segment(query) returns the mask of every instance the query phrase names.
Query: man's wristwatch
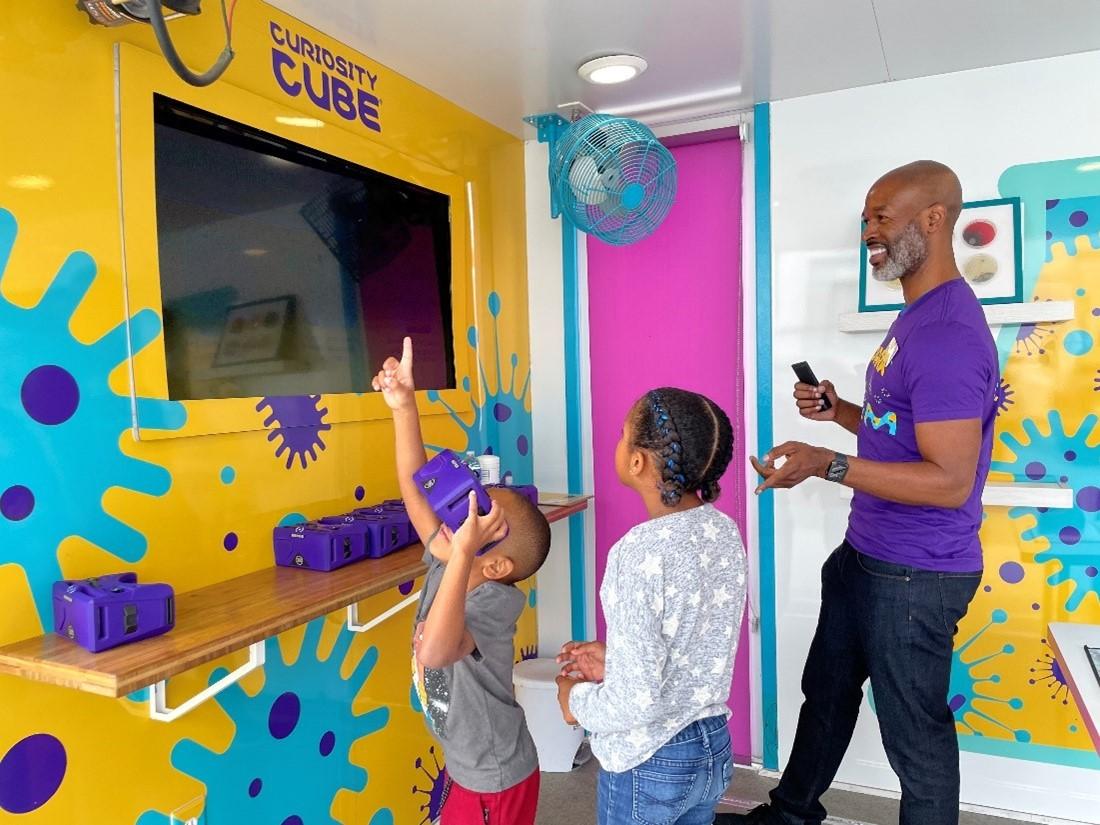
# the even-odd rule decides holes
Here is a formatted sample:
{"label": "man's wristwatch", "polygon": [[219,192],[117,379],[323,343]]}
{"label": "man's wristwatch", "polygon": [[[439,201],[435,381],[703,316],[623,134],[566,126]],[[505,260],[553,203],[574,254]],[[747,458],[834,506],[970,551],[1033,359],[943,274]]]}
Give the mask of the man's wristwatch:
{"label": "man's wristwatch", "polygon": [[845,454],[836,453],[834,458],[828,467],[825,478],[829,481],[839,483],[843,481],[849,469],[848,458]]}

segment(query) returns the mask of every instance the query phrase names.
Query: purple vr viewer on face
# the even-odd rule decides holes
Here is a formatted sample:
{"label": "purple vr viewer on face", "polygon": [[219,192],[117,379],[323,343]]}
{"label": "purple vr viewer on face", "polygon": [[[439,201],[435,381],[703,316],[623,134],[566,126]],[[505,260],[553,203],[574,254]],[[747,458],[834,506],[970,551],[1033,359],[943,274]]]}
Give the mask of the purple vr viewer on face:
{"label": "purple vr viewer on face", "polygon": [[138,584],[136,573],[128,572],[81,580],[59,581],[53,584],[54,629],[57,634],[72,640],[91,652],[96,653],[127,643],[162,634],[173,628],[175,623],[174,592],[170,585],[158,583]]}
{"label": "purple vr viewer on face", "polygon": [[[479,515],[487,515],[493,503],[486,489],[501,488],[515,492],[537,506],[538,500],[537,490],[533,485],[513,486],[496,484],[484,486],[476,475],[451,450],[444,450],[428,461],[412,478],[424,494],[429,504],[438,517],[453,533],[457,532],[468,516],[470,491],[476,494]],[[478,555],[485,553],[499,542],[495,542],[479,550]]]}
{"label": "purple vr viewer on face", "polygon": [[443,450],[413,474],[413,480],[420,488],[434,512],[452,533],[457,532],[468,516],[469,510],[469,495],[472,490],[476,494],[479,514],[484,516],[491,509],[492,501],[479,481],[468,467],[450,450]]}

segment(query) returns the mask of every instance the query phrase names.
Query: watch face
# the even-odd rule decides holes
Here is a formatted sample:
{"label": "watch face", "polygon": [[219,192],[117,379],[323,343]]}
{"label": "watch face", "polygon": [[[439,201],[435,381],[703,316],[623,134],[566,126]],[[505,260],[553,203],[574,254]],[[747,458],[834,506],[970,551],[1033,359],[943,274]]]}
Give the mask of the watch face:
{"label": "watch face", "polygon": [[827,474],[827,479],[831,481],[839,481],[843,479],[846,474],[848,467],[847,458],[839,454],[830,465]]}

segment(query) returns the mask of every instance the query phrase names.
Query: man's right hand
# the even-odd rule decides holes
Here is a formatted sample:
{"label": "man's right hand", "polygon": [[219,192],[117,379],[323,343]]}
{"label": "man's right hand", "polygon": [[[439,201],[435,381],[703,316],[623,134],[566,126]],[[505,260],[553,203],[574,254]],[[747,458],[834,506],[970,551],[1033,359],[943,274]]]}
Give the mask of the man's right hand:
{"label": "man's right hand", "polygon": [[403,352],[400,360],[390,356],[384,363],[381,369],[372,381],[373,390],[381,392],[388,406],[393,410],[415,408],[415,386],[413,376],[413,347],[411,338],[405,337],[403,343]]}
{"label": "man's right hand", "polygon": [[[831,381],[821,381],[821,386],[816,387],[810,384],[798,383],[794,385],[794,397],[800,413],[802,417],[817,421],[835,421],[841,402]],[[822,410],[822,397],[827,397],[832,405],[829,410]]]}

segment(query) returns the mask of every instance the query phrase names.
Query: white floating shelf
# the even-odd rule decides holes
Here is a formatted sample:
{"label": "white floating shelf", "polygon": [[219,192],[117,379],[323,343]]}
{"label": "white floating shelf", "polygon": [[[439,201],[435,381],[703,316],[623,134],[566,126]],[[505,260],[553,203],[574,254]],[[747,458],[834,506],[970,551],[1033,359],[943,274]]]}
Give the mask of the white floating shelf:
{"label": "white floating shelf", "polygon": [[[992,326],[1049,322],[1071,321],[1075,316],[1074,302],[1070,301],[1032,301],[1034,302],[988,305],[983,306],[987,321]],[[855,333],[887,330],[899,314],[896,310],[867,312],[844,313],[839,316],[839,328],[841,332]]]}
{"label": "white floating shelf", "polygon": [[1072,489],[1055,483],[1029,482],[987,482],[982,494],[982,504],[987,506],[1026,507],[1041,507],[1053,509],[1068,509],[1074,507],[1074,494]]}

